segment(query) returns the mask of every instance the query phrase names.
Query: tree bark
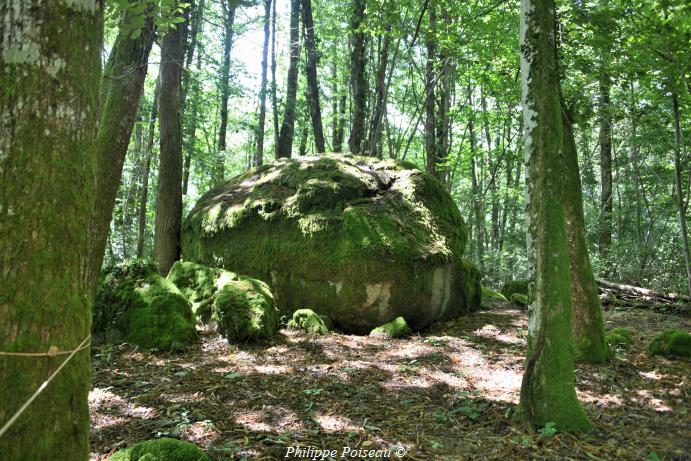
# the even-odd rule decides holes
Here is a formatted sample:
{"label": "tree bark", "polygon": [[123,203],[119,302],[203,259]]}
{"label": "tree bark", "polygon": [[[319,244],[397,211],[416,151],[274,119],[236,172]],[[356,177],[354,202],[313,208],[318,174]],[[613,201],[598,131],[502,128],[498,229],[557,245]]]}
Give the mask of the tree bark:
{"label": "tree bark", "polygon": [[681,176],[682,172],[681,159],[681,154],[682,136],[680,123],[679,102],[677,94],[672,93],[675,136],[674,151],[675,173],[675,187],[677,204],[684,255],[685,266],[687,277],[687,285],[689,296],[691,296],[691,261],[686,224],[686,212],[683,195]]}
{"label": "tree bark", "polygon": [[146,78],[148,59],[154,38],[153,19],[147,18],[141,33],[136,39],[131,39],[130,16],[126,16],[121,24],[120,29],[103,75],[101,98],[100,121],[96,141],[96,185],[90,235],[90,284],[94,296],[103,260],[105,247],[122,174],[123,167]]}
{"label": "tree bark", "polygon": [[429,25],[429,29],[426,40],[426,51],[427,49],[426,64],[425,105],[425,136],[426,168],[429,173],[436,176],[437,150],[436,139],[436,126],[435,87],[437,78],[436,73],[437,56],[436,29],[436,9],[435,0],[430,0],[428,5]]}
{"label": "tree bark", "polygon": [[142,258],[144,254],[144,245],[146,232],[148,199],[149,179],[151,164],[151,159],[153,148],[155,128],[158,110],[158,103],[160,88],[160,79],[157,79],[152,103],[147,135],[147,143],[145,149],[145,156],[146,156],[140,192],[138,215],[138,228],[136,246],[136,254],[137,258]]}
{"label": "tree bark", "polygon": [[180,256],[180,231],[182,216],[182,149],[180,105],[182,58],[182,42],[184,22],[166,33],[161,44],[161,83],[159,99],[159,113],[160,149],[158,183],[155,224],[154,249],[155,259],[163,276],[167,275],[172,265]]}
{"label": "tree bark", "polygon": [[278,109],[277,92],[276,71],[277,67],[276,54],[276,27],[277,17],[276,6],[277,0],[274,0],[272,4],[272,15],[271,28],[272,44],[271,59],[272,57],[271,65],[272,83],[271,87],[272,99],[273,124],[274,132],[274,156],[276,156],[279,133],[279,122]]}
{"label": "tree bark", "polygon": [[220,123],[218,135],[218,149],[216,162],[212,176],[212,182],[215,186],[224,180],[225,170],[226,146],[226,142],[228,118],[228,104],[230,89],[230,56],[232,48],[234,32],[234,22],[237,5],[236,1],[221,2],[224,13],[224,23],[223,58],[219,85],[220,87]]}
{"label": "tree bark", "polygon": [[257,146],[255,158],[255,166],[263,164],[265,123],[266,115],[266,101],[267,79],[268,55],[270,35],[270,19],[272,0],[264,0],[265,13],[264,20],[264,41],[262,55],[262,70],[259,97],[260,102],[258,126],[257,129]]}
{"label": "tree bark", "polygon": [[302,15],[305,34],[305,45],[307,54],[306,71],[308,86],[308,94],[309,110],[312,122],[315,145],[317,153],[325,153],[325,142],[322,123],[318,76],[317,74],[318,60],[312,10],[311,0],[302,0]]}
{"label": "tree bark", "polygon": [[603,260],[604,274],[608,273],[608,264],[606,259],[612,242],[612,146],[611,123],[610,94],[610,79],[605,70],[600,70],[600,76],[599,89],[600,93],[599,110],[599,117],[600,129],[599,134],[600,156],[600,168],[601,182],[600,205],[599,248],[600,255]]}
{"label": "tree bark", "polygon": [[298,68],[300,56],[299,20],[300,12],[300,0],[291,0],[290,37],[290,60],[287,79],[287,90],[283,121],[281,126],[277,149],[277,158],[290,158],[292,155],[292,149],[295,127],[295,111],[298,81]]}
{"label": "tree bark", "polygon": [[532,431],[552,421],[558,430],[567,431],[589,430],[591,426],[577,399],[574,382],[571,289],[568,248],[560,171],[563,142],[560,95],[556,58],[554,0],[521,0],[521,69],[523,88],[524,133],[528,179],[526,184],[528,252],[532,275],[531,280],[527,356],[521,390],[518,416],[528,429]]}
{"label": "tree bark", "polygon": [[590,260],[587,244],[581,185],[576,146],[572,129],[572,124],[565,108],[562,108],[563,138],[564,143],[562,184],[564,196],[564,203],[569,249],[569,258],[573,314],[573,329],[576,348],[576,362],[605,363],[610,357],[610,350],[605,338],[605,330],[601,303]]}
{"label": "tree bark", "polygon": [[366,61],[365,55],[366,45],[366,37],[365,32],[361,29],[362,25],[365,20],[366,0],[353,0],[353,10],[350,23],[350,31],[352,35],[352,49],[350,71],[350,83],[353,102],[351,135],[348,142],[351,153],[355,155],[361,154],[365,137],[365,127],[367,98]]}
{"label": "tree bark", "polygon": [[382,153],[380,147],[381,143],[380,141],[382,130],[382,124],[386,107],[386,73],[388,66],[390,42],[391,42],[391,25],[386,25],[384,36],[381,40],[377,69],[375,80],[375,101],[369,133],[368,148],[368,155],[375,157],[382,158]]}
{"label": "tree bark", "polygon": [[[69,351],[86,346],[73,355],[27,357],[0,355],[0,456],[7,461],[68,459],[81,461],[89,459],[89,412],[87,398],[90,386],[90,358],[88,338],[91,326],[90,247],[90,224],[94,203],[95,145],[101,73],[101,51],[103,43],[103,3],[95,0],[76,2],[25,1],[0,4],[0,158],[0,351],[7,353],[46,353],[50,350]],[[44,390],[11,425],[6,426],[22,405],[43,385]]]}

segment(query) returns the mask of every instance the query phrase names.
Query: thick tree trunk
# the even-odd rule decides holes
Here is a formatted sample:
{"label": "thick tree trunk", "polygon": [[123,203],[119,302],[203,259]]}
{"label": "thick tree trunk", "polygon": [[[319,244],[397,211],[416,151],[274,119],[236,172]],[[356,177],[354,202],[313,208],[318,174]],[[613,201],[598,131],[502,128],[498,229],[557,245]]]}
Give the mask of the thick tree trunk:
{"label": "thick tree trunk", "polygon": [[308,96],[309,110],[312,122],[313,132],[316,150],[319,153],[325,153],[325,142],[321,114],[321,109],[319,91],[319,84],[317,72],[318,60],[316,41],[313,20],[311,0],[302,0],[302,15],[305,34],[305,45],[307,54],[306,73],[308,85]]}
{"label": "thick tree trunk", "polygon": [[588,252],[582,197],[582,192],[576,146],[572,129],[572,125],[565,108],[562,108],[564,149],[563,154],[564,162],[562,172],[562,182],[569,249],[569,257],[573,314],[573,328],[576,347],[576,361],[591,363],[605,363],[610,357],[610,350],[606,342],[602,308]]}
{"label": "thick tree trunk", "polygon": [[[0,350],[4,353],[46,353],[50,350],[63,352],[85,347],[72,355],[25,357],[0,354],[0,458],[10,461],[39,460],[87,460],[89,456],[89,418],[88,401],[90,366],[89,342],[92,305],[89,256],[90,224],[94,201],[95,136],[98,117],[103,21],[102,2],[96,0],[76,2],[43,2],[24,0],[0,5],[0,132],[0,269]],[[17,419],[10,420],[35,391],[44,386],[43,391]]]}
{"label": "thick tree trunk", "polygon": [[521,0],[521,68],[523,87],[524,134],[528,177],[526,186],[528,242],[528,250],[532,275],[531,279],[527,357],[520,395],[519,417],[530,431],[553,421],[559,431],[588,430],[591,426],[577,399],[574,382],[571,290],[568,248],[560,171],[563,142],[560,95],[556,58],[554,0]]}
{"label": "thick tree trunk", "polygon": [[437,152],[436,119],[435,94],[437,54],[436,30],[436,11],[435,0],[430,0],[428,7],[429,21],[429,29],[426,40],[426,48],[427,52],[426,61],[425,110],[426,115],[425,122],[425,135],[426,169],[430,174],[436,175]]}
{"label": "thick tree trunk", "polygon": [[90,284],[94,295],[103,260],[105,247],[119,186],[122,176],[122,171],[140,101],[143,91],[147,70],[148,57],[153,44],[154,34],[152,18],[147,20],[138,38],[130,39],[131,31],[129,25],[132,17],[127,16],[123,20],[108,62],[104,71],[101,98],[100,120],[96,142],[96,181],[94,211],[91,222],[90,251]]}
{"label": "thick tree trunk", "polygon": [[277,158],[290,158],[292,155],[292,149],[295,127],[295,113],[298,82],[298,68],[300,56],[299,20],[300,14],[300,0],[291,0],[290,37],[290,60],[287,79],[287,90],[283,121],[281,126],[277,149]]}
{"label": "thick tree trunk", "polygon": [[365,56],[366,44],[366,32],[361,29],[365,18],[366,0],[352,0],[353,8],[350,25],[350,31],[352,35],[352,49],[350,71],[350,80],[351,92],[353,100],[352,107],[352,125],[350,137],[348,142],[351,153],[357,155],[362,153],[363,144],[365,137],[366,109],[367,101],[366,58]]}
{"label": "thick tree trunk", "polygon": [[220,183],[224,180],[225,170],[226,148],[226,142],[228,119],[228,103],[230,91],[230,56],[232,47],[234,32],[234,22],[237,5],[235,1],[221,2],[224,12],[224,28],[223,51],[223,58],[219,85],[220,89],[220,124],[218,133],[217,156],[216,162],[212,176],[212,183],[215,185]]}
{"label": "thick tree trunk", "polygon": [[674,152],[675,172],[675,183],[676,197],[684,255],[685,266],[687,277],[687,285],[689,296],[691,296],[691,260],[686,223],[686,213],[683,195],[681,177],[682,173],[681,158],[682,132],[681,134],[679,107],[679,102],[677,94],[672,93],[675,134]]}
{"label": "thick tree trunk", "polygon": [[601,181],[600,204],[599,247],[599,252],[603,260],[606,275],[608,272],[608,265],[606,260],[612,241],[612,147],[611,120],[610,97],[610,81],[609,76],[604,70],[600,70],[600,76],[599,89],[600,93],[599,110],[599,117],[600,129],[599,134],[600,156],[600,171]]}
{"label": "thick tree trunk", "polygon": [[264,23],[264,41],[262,55],[262,70],[259,97],[260,102],[258,126],[257,131],[257,148],[254,162],[256,166],[263,164],[264,150],[265,118],[266,120],[266,101],[267,79],[268,55],[270,35],[270,19],[272,0],[265,0],[264,5],[265,10]]}
{"label": "thick tree trunk", "polygon": [[180,231],[182,216],[182,147],[180,109],[181,75],[182,65],[182,39],[184,27],[184,23],[177,25],[177,29],[168,30],[161,43],[161,55],[162,59],[159,104],[160,153],[155,223],[154,254],[162,275],[166,276],[172,265],[180,256]]}
{"label": "thick tree trunk", "polygon": [[136,254],[137,258],[142,258],[144,254],[144,245],[146,232],[148,199],[149,179],[156,121],[157,117],[160,88],[160,79],[157,79],[152,103],[147,135],[147,143],[145,149],[145,155],[146,157],[140,191],[138,215],[138,228],[136,246]]}

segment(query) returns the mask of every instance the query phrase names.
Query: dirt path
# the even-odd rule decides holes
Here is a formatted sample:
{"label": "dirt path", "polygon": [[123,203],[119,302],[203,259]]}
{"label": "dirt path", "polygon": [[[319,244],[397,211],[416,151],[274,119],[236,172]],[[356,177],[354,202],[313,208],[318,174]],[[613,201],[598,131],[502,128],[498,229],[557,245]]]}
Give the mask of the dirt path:
{"label": "dirt path", "polygon": [[579,395],[596,428],[591,434],[576,437],[566,434],[528,436],[511,423],[510,415],[518,401],[527,324],[527,313],[506,306],[437,325],[423,334],[404,340],[385,340],[337,334],[321,337],[311,337],[285,330],[271,343],[249,346],[230,346],[217,335],[206,334],[199,346],[184,354],[148,354],[125,346],[104,348],[93,352],[93,389],[90,395],[92,419],[92,460],[105,460],[111,452],[140,440],[164,435],[190,440],[205,448],[212,459],[283,460],[289,447],[337,450],[340,457],[344,447],[354,450],[391,449],[390,460],[405,451],[404,459],[420,460],[595,459],[653,460],[657,459],[691,460],[691,403],[688,391],[691,362],[646,356],[646,346],[653,336],[666,328],[690,329],[689,319],[638,309],[606,311],[607,327],[623,326],[635,330],[634,343],[628,351],[618,351],[617,362],[605,367],[579,366],[576,373]]}

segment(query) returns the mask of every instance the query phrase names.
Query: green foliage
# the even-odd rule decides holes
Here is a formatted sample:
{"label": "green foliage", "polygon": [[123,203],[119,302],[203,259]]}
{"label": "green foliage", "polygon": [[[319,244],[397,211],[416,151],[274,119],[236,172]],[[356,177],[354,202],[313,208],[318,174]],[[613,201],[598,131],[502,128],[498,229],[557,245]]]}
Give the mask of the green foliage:
{"label": "green foliage", "polygon": [[605,336],[606,341],[609,346],[614,347],[626,348],[630,346],[633,340],[631,331],[625,328],[615,328],[610,330],[606,331]]}
{"label": "green foliage", "polygon": [[287,325],[289,329],[300,330],[310,333],[321,335],[328,334],[330,331],[324,319],[316,313],[310,309],[299,309],[294,312],[292,318]]}
{"label": "green foliage", "polygon": [[411,335],[412,331],[403,317],[397,317],[397,318],[374,329],[370,332],[370,336],[384,336],[390,338],[399,338]]}
{"label": "green foliage", "polygon": [[550,437],[556,434],[557,432],[556,426],[554,422],[547,422],[543,427],[539,429],[538,434],[542,437]]}
{"label": "green foliage", "polygon": [[654,338],[649,346],[649,353],[652,355],[661,355],[669,357],[691,357],[691,335],[685,331],[677,330],[667,330]]}
{"label": "green foliage", "polygon": [[107,461],[209,461],[208,457],[202,450],[192,443],[175,439],[164,438],[136,443],[130,447],[117,452],[110,457]]}
{"label": "green foliage", "polygon": [[529,299],[527,295],[519,293],[513,293],[510,297],[511,302],[520,306],[527,306],[529,303]]}
{"label": "green foliage", "polygon": [[518,293],[523,295],[528,296],[529,284],[529,280],[514,280],[506,283],[502,286],[501,292],[506,298],[510,298],[514,293]]}
{"label": "green foliage", "polygon": [[496,300],[508,302],[508,301],[504,295],[487,287],[483,285],[481,288],[482,297],[483,301],[485,299],[494,299]]}

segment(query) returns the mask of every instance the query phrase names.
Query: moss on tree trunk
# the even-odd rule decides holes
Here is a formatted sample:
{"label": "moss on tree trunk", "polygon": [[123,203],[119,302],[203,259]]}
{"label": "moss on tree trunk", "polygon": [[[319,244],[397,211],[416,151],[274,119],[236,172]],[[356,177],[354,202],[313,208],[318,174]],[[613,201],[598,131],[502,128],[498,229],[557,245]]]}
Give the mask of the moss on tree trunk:
{"label": "moss on tree trunk", "polygon": [[[0,7],[0,114],[0,244],[0,352],[47,352],[52,346],[62,351],[74,349],[89,335],[91,319],[91,300],[88,284],[88,233],[93,204],[94,174],[94,144],[101,73],[100,55],[103,34],[102,1],[43,2],[27,0]],[[89,388],[90,358],[88,349],[78,352],[0,439],[0,457],[4,460],[86,460],[88,456],[89,419],[87,397]],[[32,357],[0,356],[0,427],[4,424],[65,359],[66,355]]]}
{"label": "moss on tree trunk", "polygon": [[530,296],[528,350],[520,397],[519,417],[531,431],[552,421],[559,430],[587,430],[591,426],[577,399],[574,382],[571,290],[568,249],[560,170],[562,165],[563,141],[560,95],[555,46],[555,6],[553,0],[521,0],[521,67],[523,92],[524,134],[528,177],[526,181],[528,248],[533,280]]}

